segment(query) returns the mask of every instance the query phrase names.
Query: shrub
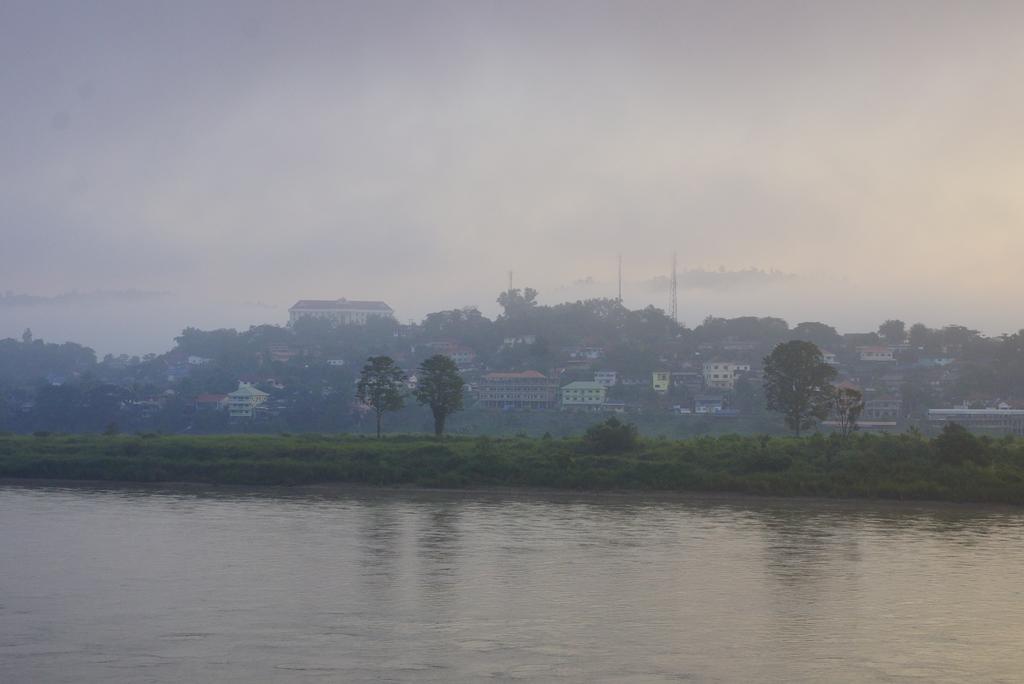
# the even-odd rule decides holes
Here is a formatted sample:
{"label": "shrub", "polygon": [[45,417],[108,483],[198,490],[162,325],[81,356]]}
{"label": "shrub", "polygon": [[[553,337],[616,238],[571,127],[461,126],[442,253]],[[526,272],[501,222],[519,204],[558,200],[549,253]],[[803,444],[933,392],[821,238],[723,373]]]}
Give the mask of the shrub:
{"label": "shrub", "polygon": [[986,464],[990,461],[988,453],[988,444],[957,423],[951,422],[944,426],[940,435],[933,440],[933,446],[937,457],[940,462],[952,465],[959,465],[966,461],[970,461],[979,464]]}
{"label": "shrub", "polygon": [[586,451],[593,453],[618,453],[634,450],[638,443],[638,430],[635,424],[621,422],[614,416],[605,421],[588,428],[583,437],[583,444]]}

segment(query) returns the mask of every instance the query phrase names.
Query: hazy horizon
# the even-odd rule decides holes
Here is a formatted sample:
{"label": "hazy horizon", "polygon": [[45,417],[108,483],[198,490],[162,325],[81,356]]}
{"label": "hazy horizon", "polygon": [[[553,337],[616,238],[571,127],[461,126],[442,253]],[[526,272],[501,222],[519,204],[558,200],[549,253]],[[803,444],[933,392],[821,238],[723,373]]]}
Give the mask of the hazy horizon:
{"label": "hazy horizon", "polygon": [[361,3],[187,2],[169,4],[9,2],[0,7],[0,150],[1,291],[34,295],[133,290],[174,293],[159,304],[0,308],[0,339],[32,327],[41,338],[80,341],[102,352],[163,352],[183,326],[235,327],[287,321],[286,308],[300,298],[382,299],[404,323],[436,310],[475,305],[492,317],[511,269],[516,287],[536,287],[543,303],[616,295],[616,254],[623,254],[625,304],[666,308],[671,253],[678,252],[680,320],[693,327],[706,316],[779,316],[791,323],[814,319],[847,331],[870,330],[889,317],[935,326],[959,323],[994,336],[1023,328],[1013,294],[1022,288],[1024,146],[1017,131],[1024,112],[1024,45],[1017,34],[1024,15],[1020,3],[591,2],[554,3],[390,2]]}

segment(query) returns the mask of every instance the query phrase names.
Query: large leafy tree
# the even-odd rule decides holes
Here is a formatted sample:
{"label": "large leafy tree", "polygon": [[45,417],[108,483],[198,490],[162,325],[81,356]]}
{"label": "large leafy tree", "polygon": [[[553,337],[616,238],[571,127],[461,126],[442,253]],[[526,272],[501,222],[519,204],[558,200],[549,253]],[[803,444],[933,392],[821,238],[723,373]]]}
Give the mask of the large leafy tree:
{"label": "large leafy tree", "polygon": [[463,405],[463,392],[464,382],[454,361],[445,355],[436,355],[427,359],[420,365],[414,395],[420,403],[429,406],[433,414],[435,435],[439,436],[443,435],[447,417],[452,413],[461,409]]}
{"label": "large leafy tree", "polygon": [[510,289],[500,294],[497,300],[504,310],[504,319],[512,319],[521,317],[537,307],[536,299],[538,295],[537,290],[528,287],[523,290],[517,289]]}
{"label": "large leafy tree", "polygon": [[798,437],[802,430],[810,428],[819,420],[823,420],[828,416],[833,390],[831,383],[836,374],[836,370],[824,362],[821,351],[812,343],[800,340],[794,340],[777,345],[764,360],[764,384],[767,408],[783,413],[786,424]]}
{"label": "large leafy tree", "polygon": [[878,335],[884,339],[887,343],[894,344],[901,344],[907,339],[907,332],[905,323],[901,320],[897,319],[888,319],[878,326]]}
{"label": "large leafy tree", "polygon": [[384,412],[400,410],[404,404],[404,387],[405,375],[392,358],[385,356],[369,357],[363,368],[357,384],[356,397],[375,411],[377,437],[381,437],[382,416]]}

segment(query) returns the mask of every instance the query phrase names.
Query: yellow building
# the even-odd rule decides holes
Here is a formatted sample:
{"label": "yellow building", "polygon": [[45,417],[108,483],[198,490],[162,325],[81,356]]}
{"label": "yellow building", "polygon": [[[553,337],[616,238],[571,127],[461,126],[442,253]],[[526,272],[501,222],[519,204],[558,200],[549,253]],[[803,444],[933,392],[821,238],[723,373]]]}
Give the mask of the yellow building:
{"label": "yellow building", "polygon": [[667,393],[670,386],[670,372],[666,371],[655,371],[653,373],[652,386],[655,391],[661,393]]}

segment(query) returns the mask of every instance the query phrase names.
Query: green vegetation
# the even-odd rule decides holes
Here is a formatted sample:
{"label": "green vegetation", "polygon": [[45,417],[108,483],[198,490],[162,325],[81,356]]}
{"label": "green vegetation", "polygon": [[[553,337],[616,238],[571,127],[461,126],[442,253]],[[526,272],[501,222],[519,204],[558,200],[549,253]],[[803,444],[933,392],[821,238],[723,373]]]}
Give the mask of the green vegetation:
{"label": "green vegetation", "polygon": [[390,436],[379,440],[353,436],[164,436],[123,434],[76,436],[0,436],[0,477],[270,485],[341,483],[451,487],[544,487],[581,490],[713,491],[768,495],[921,499],[1024,504],[1024,439],[978,437],[952,427],[933,441],[916,434],[788,437],[754,436],[703,437],[681,441],[637,438],[632,425],[606,422],[585,438],[521,438]]}
{"label": "green vegetation", "polygon": [[356,389],[356,398],[373,409],[376,417],[376,435],[380,439],[382,431],[382,416],[384,412],[400,410],[404,405],[403,391],[405,375],[390,356],[375,356],[369,358],[363,368]]}
{"label": "green vegetation", "polygon": [[783,413],[786,424],[798,436],[805,430],[813,427],[817,421],[823,420],[828,416],[833,393],[832,381],[836,375],[836,370],[824,363],[821,351],[814,343],[800,340],[794,340],[779,344],[764,360],[764,387],[767,408]]}
{"label": "green vegetation", "polygon": [[430,407],[434,421],[434,436],[443,436],[446,422],[449,415],[463,408],[464,382],[454,361],[443,355],[435,355],[423,361],[418,370],[417,386],[413,393],[419,402]]}

